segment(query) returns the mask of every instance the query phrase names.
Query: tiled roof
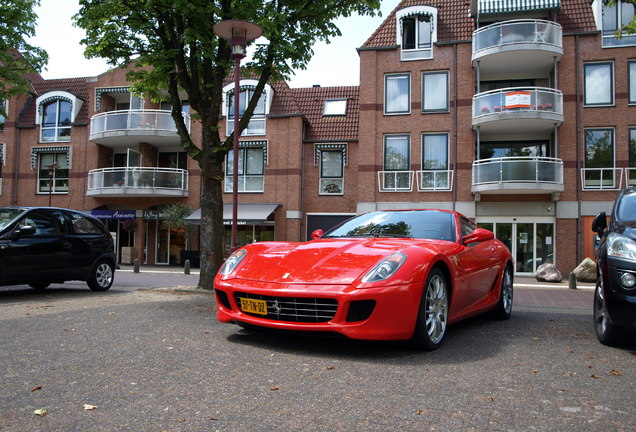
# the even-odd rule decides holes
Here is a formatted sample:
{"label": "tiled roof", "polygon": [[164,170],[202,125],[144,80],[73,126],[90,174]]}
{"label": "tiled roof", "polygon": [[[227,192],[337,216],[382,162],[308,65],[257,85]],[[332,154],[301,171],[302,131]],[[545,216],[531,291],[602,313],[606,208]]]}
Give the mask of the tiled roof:
{"label": "tiled roof", "polygon": [[[297,103],[308,122],[305,138],[306,141],[350,141],[358,139],[359,103],[359,87],[355,86],[345,87],[322,87],[300,88],[291,89]],[[344,116],[323,116],[324,101],[329,99],[347,99],[347,110]]]}
{"label": "tiled roof", "polygon": [[[470,0],[404,0],[395,8],[363,45],[363,48],[396,47],[396,22],[395,15],[397,11],[409,6],[424,5],[436,7],[438,11],[437,36],[438,42],[470,40],[475,27],[474,19],[470,15]],[[556,20],[562,25],[564,33],[583,32],[596,30],[593,13],[589,0],[562,0],[560,9]]]}
{"label": "tiled roof", "polygon": [[[67,79],[62,79],[42,80],[33,82],[33,86],[35,93],[35,98],[52,91],[65,91],[74,95],[85,102],[84,103],[75,119],[74,123],[79,124],[88,124],[88,99],[87,78],[69,78]],[[26,108],[21,117],[19,122],[20,126],[27,127],[35,125],[37,107],[35,105],[35,100],[32,100]]]}

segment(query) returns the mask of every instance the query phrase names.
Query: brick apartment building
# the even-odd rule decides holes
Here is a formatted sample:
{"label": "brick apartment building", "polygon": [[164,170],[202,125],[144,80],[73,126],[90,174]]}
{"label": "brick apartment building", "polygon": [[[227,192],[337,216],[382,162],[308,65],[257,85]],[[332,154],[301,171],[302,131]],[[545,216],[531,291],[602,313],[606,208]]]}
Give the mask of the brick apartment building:
{"label": "brick apartment building", "polygon": [[[626,1],[610,8],[600,0],[405,0],[391,13],[360,48],[360,87],[291,88],[280,82],[269,85],[239,143],[239,244],[259,240],[306,240],[315,228],[327,228],[355,214],[375,209],[428,207],[458,210],[489,229],[510,246],[520,274],[531,274],[540,263],[552,260],[562,272],[569,272],[594,249],[590,221],[598,211],[609,210],[617,191],[636,180],[636,36],[615,37],[614,31],[634,17],[634,5]],[[131,94],[124,70],[112,70],[96,77],[46,80],[34,75],[32,92],[6,102],[8,111],[0,135],[2,158],[0,205],[55,205],[84,210],[101,216],[116,236],[120,254],[130,247],[143,264],[177,264],[186,236],[161,226],[162,211],[167,204],[180,203],[196,210],[199,206],[200,178],[197,165],[181,149],[168,104],[153,104]],[[241,107],[254,89],[255,81],[241,80]],[[231,172],[225,172],[227,218],[231,217]],[[233,122],[226,102],[221,134],[231,133]],[[186,100],[184,114],[196,138],[198,123],[190,118]],[[233,83],[223,89],[228,102],[233,91]]]}

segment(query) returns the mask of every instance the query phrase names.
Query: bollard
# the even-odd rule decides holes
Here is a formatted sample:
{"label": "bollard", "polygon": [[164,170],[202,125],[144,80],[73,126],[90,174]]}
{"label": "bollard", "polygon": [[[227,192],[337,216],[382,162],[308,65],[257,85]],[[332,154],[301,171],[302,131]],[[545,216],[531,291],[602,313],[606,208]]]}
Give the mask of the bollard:
{"label": "bollard", "polygon": [[136,257],[134,260],[133,267],[134,265],[134,273],[139,273],[139,261]]}
{"label": "bollard", "polygon": [[184,274],[189,275],[190,273],[190,260],[188,259],[186,259],[184,263]]}
{"label": "bollard", "polygon": [[574,272],[570,272],[569,275],[569,288],[572,289],[578,289],[577,286],[576,276]]}

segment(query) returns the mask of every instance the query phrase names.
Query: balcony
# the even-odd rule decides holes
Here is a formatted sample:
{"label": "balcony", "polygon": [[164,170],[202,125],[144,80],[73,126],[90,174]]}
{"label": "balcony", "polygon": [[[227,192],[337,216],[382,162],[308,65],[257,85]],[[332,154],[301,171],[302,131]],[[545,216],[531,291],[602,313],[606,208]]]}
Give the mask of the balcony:
{"label": "balcony", "polygon": [[555,60],[559,61],[563,54],[562,29],[560,25],[552,21],[538,20],[511,20],[490,25],[476,30],[473,34],[472,63],[474,67],[479,61],[479,68],[481,79],[495,78],[521,72],[526,76],[545,76],[552,70]]}
{"label": "balcony", "polygon": [[413,189],[413,185],[414,171],[377,171],[378,179],[379,192],[411,192]]}
{"label": "balcony", "polygon": [[125,167],[118,168],[105,168],[88,171],[88,187],[87,196],[102,197],[189,197],[188,184],[189,174],[187,170],[171,168]]}
{"label": "balcony", "polygon": [[563,95],[559,90],[538,87],[530,88],[515,87],[494,90],[477,94],[473,97],[472,110],[472,128],[479,126],[481,132],[494,135],[528,133],[534,133],[549,134],[558,126],[563,123]]}
{"label": "balcony", "polygon": [[422,170],[416,172],[417,178],[417,187],[419,192],[452,191],[453,177],[453,170]]}
{"label": "balcony", "polygon": [[564,189],[563,176],[563,163],[560,159],[543,157],[505,157],[479,160],[473,163],[472,176],[472,191],[478,198],[480,194],[529,194],[552,193],[555,200]]}
{"label": "balcony", "polygon": [[[623,168],[618,168],[612,167],[610,168],[585,168],[581,169],[581,180],[582,190],[586,191],[601,190],[619,190],[623,188],[622,184],[623,178]],[[628,185],[633,181],[630,177],[634,173],[629,171],[629,168],[625,170],[626,181]]]}
{"label": "balcony", "polygon": [[[98,114],[91,118],[89,141],[112,148],[125,148],[143,141],[158,147],[180,145],[180,140],[175,123],[171,115],[171,111],[163,110],[123,110],[119,111],[111,111]],[[190,131],[190,115],[183,113],[186,126]]]}

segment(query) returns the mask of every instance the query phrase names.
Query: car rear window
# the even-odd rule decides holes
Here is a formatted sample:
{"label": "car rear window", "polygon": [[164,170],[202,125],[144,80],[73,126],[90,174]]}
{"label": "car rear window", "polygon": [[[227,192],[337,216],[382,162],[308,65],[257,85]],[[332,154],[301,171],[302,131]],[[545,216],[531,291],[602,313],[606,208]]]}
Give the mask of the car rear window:
{"label": "car rear window", "polygon": [[102,234],[101,229],[95,225],[92,221],[80,214],[72,213],[71,217],[73,229],[76,234]]}

